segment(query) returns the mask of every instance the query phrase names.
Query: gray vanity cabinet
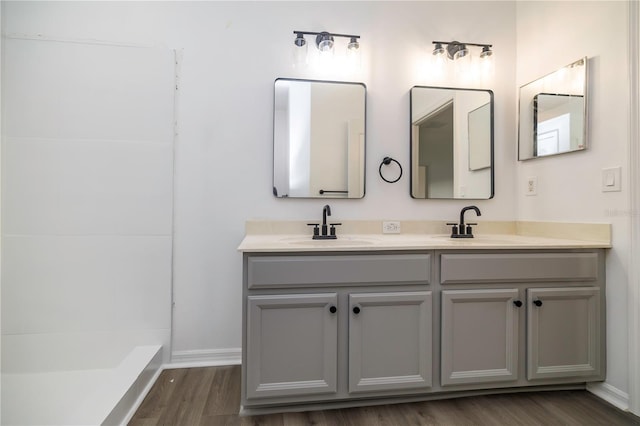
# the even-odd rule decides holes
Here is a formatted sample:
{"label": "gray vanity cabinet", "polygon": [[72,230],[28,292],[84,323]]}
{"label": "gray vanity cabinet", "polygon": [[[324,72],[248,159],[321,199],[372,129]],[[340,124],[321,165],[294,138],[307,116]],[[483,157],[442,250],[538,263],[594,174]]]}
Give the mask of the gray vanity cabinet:
{"label": "gray vanity cabinet", "polygon": [[338,400],[375,395],[399,395],[428,390],[432,383],[432,359],[433,301],[430,286],[432,262],[430,253],[322,254],[318,253],[270,255],[253,254],[244,256],[244,285],[243,362],[243,407]]}
{"label": "gray vanity cabinet", "polygon": [[432,384],[432,291],[407,292],[359,293],[349,295],[349,352],[348,356],[349,374],[349,392],[353,393],[390,390],[403,390],[419,388],[429,388]]}
{"label": "gray vanity cabinet", "polygon": [[586,252],[448,253],[440,255],[441,311],[441,386],[480,384],[498,382],[515,385],[547,384],[561,382],[595,381],[604,379],[604,305],[601,300],[604,296],[604,258],[594,251]]}
{"label": "gray vanity cabinet", "polygon": [[336,313],[337,293],[321,293],[317,294],[267,295],[249,296],[247,302],[247,343],[246,347],[247,371],[247,398],[257,398],[330,393],[336,393],[337,369],[337,317]]}
{"label": "gray vanity cabinet", "polygon": [[601,332],[603,326],[600,316],[600,289],[596,287],[561,287],[559,288],[531,288],[527,290],[527,378],[531,380],[562,377],[598,377],[601,373],[601,349],[604,345]]}
{"label": "gray vanity cabinet", "polygon": [[274,253],[243,253],[243,320],[242,413],[257,414],[287,410],[325,409],[368,404],[431,399],[512,389],[583,388],[586,382],[605,380],[605,265],[603,249],[475,249],[446,249],[440,250]]}
{"label": "gray vanity cabinet", "polygon": [[485,383],[500,381],[514,381],[518,377],[519,312],[513,302],[518,299],[518,289],[502,289],[454,290],[442,290],[441,349],[441,382],[443,386],[456,384]]}

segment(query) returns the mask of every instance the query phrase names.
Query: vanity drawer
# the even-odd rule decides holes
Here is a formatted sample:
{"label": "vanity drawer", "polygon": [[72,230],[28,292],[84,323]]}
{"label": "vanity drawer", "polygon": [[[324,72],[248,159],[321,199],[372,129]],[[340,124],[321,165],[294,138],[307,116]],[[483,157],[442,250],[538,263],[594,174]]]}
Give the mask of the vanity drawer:
{"label": "vanity drawer", "polygon": [[594,281],[598,279],[598,252],[574,253],[553,252],[555,253],[548,253],[463,254],[442,254],[440,266],[440,283],[445,284],[476,282],[541,282],[564,281]]}
{"label": "vanity drawer", "polygon": [[431,256],[427,254],[392,254],[388,255],[341,255],[313,256],[249,256],[247,262],[247,288],[310,286],[347,284],[372,284],[376,285],[395,284],[426,284],[430,283],[431,267]]}

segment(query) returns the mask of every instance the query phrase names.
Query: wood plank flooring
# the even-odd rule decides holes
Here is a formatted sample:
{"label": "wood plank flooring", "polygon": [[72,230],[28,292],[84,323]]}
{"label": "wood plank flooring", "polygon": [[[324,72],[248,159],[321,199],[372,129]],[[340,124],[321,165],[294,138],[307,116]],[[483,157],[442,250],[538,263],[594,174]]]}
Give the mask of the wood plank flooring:
{"label": "wood plank flooring", "polygon": [[640,418],[617,409],[586,391],[557,391],[471,397],[414,403],[296,413],[288,413],[246,417],[238,417],[240,401],[240,366],[163,370],[163,372],[128,425],[133,426],[169,425],[173,426],[236,425],[296,426],[301,425],[351,425],[358,426],[435,425],[455,426],[462,425],[510,425],[640,425]]}

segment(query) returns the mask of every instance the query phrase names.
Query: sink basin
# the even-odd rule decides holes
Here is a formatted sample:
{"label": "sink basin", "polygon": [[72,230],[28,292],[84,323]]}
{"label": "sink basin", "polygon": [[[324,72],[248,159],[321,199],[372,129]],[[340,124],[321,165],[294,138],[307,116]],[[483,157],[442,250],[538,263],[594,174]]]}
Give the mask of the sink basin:
{"label": "sink basin", "polygon": [[377,243],[378,240],[371,238],[355,238],[347,236],[341,237],[339,235],[337,239],[317,240],[313,240],[311,236],[306,236],[304,237],[291,237],[282,239],[279,241],[294,245],[302,245],[323,247],[338,246],[348,246],[369,245]]}

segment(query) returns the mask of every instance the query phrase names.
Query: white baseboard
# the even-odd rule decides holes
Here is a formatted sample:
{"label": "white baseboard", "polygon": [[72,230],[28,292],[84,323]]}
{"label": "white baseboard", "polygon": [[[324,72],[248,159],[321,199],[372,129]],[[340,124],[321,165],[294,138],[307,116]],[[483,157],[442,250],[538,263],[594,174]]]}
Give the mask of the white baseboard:
{"label": "white baseboard", "polygon": [[176,351],[172,353],[171,362],[164,365],[164,369],[202,367],[213,366],[236,365],[240,365],[242,358],[242,352],[241,348],[229,348],[227,349],[193,350],[185,351]]}
{"label": "white baseboard", "polygon": [[587,390],[602,399],[616,407],[624,411],[629,411],[629,395],[626,393],[607,383],[589,383],[587,386]]}

